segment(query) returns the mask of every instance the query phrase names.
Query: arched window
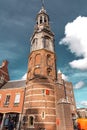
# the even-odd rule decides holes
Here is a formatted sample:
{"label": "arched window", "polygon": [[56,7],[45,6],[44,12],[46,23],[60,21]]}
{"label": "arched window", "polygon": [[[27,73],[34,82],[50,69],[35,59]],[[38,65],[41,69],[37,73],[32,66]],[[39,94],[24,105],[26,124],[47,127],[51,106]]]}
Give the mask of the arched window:
{"label": "arched window", "polygon": [[33,127],[34,125],[34,117],[33,116],[29,116],[29,127]]}
{"label": "arched window", "polygon": [[47,56],[47,65],[52,66],[53,64],[53,60],[51,55],[49,53]]}
{"label": "arched window", "polygon": [[28,80],[31,79],[31,71],[30,69],[27,76]]}
{"label": "arched window", "polygon": [[44,36],[42,40],[44,48],[47,46],[45,46],[46,42],[46,38]]}
{"label": "arched window", "polygon": [[45,16],[44,19],[45,24],[47,21]]}
{"label": "arched window", "polygon": [[31,51],[32,49],[32,51],[37,49],[38,43],[38,39],[36,38],[34,38],[32,42]]}
{"label": "arched window", "polygon": [[47,70],[47,75],[50,76],[52,75],[52,70],[53,69],[49,68]]}
{"label": "arched window", "polygon": [[40,76],[40,67],[36,66],[35,70],[34,71],[34,75],[38,76],[39,74]]}
{"label": "arched window", "polygon": [[40,18],[40,24],[42,24],[42,15]]}
{"label": "arched window", "polygon": [[35,65],[40,65],[41,61],[41,54],[37,54],[35,57]]}
{"label": "arched window", "polygon": [[32,67],[33,61],[32,57],[30,57],[29,60],[29,64],[28,68],[31,68]]}
{"label": "arched window", "polygon": [[36,43],[37,44],[38,39],[36,38],[34,38],[32,44]]}
{"label": "arched window", "polygon": [[45,36],[45,38],[44,36],[42,40],[44,48],[48,49],[49,51],[49,37]]}
{"label": "arched window", "polygon": [[47,57],[47,62],[49,66],[51,59],[51,55],[48,54]]}
{"label": "arched window", "polygon": [[43,110],[42,115],[42,119],[45,119],[45,112]]}

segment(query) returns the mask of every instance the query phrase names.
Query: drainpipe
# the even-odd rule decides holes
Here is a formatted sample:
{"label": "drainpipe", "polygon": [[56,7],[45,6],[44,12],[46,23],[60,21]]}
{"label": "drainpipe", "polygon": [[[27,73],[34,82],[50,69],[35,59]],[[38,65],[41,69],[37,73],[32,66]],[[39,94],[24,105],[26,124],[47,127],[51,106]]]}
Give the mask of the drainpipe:
{"label": "drainpipe", "polygon": [[25,97],[26,89],[26,85],[24,89],[24,94],[23,103],[22,110],[20,118],[20,129],[22,130],[22,128],[21,128],[23,124],[22,125],[23,116],[24,112],[23,114],[24,106]]}

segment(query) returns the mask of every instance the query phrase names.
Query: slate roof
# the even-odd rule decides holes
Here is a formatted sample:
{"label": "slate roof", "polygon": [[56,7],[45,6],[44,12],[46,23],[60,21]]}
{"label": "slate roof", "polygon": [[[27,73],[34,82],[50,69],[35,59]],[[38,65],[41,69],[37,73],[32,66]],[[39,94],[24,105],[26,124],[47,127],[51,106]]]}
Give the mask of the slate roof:
{"label": "slate roof", "polygon": [[25,87],[26,85],[26,80],[16,80],[12,81],[8,81],[5,85],[3,85],[1,89],[3,89],[16,88]]}

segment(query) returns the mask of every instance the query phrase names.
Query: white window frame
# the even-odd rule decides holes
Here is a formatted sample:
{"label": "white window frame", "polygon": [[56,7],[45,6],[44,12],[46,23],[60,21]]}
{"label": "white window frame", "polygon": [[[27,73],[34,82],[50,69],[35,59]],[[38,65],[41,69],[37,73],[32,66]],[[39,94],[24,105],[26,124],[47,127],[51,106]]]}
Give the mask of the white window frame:
{"label": "white window frame", "polygon": [[21,94],[20,93],[16,93],[15,95],[14,104],[19,104],[20,102],[20,98]]}

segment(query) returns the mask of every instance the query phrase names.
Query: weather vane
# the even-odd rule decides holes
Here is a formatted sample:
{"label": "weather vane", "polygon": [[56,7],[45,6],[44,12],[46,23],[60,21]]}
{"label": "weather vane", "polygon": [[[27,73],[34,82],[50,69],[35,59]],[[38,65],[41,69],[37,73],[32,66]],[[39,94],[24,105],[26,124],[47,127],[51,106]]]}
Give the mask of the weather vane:
{"label": "weather vane", "polygon": [[43,8],[44,6],[44,0],[41,0],[42,6]]}

